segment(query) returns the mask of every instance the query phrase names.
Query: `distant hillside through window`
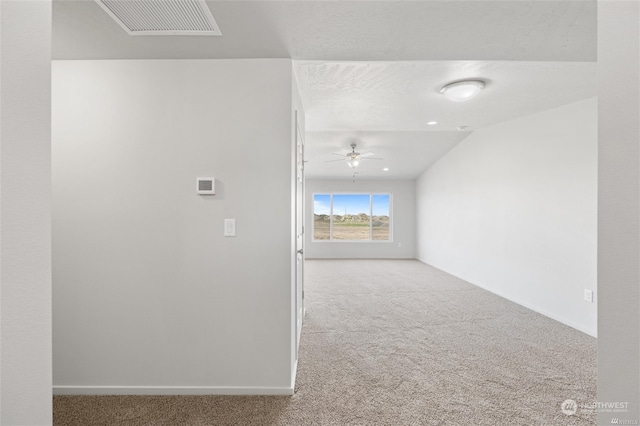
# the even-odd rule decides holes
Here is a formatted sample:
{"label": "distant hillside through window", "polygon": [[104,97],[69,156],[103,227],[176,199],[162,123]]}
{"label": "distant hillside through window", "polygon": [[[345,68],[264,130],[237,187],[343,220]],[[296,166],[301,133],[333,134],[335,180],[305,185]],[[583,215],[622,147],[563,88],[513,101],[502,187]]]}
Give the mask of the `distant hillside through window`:
{"label": "distant hillside through window", "polygon": [[391,228],[390,224],[391,198],[390,194],[363,194],[314,194],[314,203],[313,240],[321,241],[391,241]]}

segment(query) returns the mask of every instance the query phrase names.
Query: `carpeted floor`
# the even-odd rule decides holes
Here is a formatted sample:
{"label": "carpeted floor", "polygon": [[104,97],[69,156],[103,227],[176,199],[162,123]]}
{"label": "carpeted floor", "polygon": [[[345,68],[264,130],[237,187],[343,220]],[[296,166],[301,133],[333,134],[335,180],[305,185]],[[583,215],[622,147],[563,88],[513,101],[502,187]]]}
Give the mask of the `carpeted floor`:
{"label": "carpeted floor", "polygon": [[54,425],[403,425],[572,425],[595,424],[595,415],[580,407],[575,415],[564,415],[560,404],[568,398],[585,405],[596,400],[596,339],[471,285],[427,265],[411,260],[307,260],[306,312],[295,395],[291,397],[151,396],[54,397]]}

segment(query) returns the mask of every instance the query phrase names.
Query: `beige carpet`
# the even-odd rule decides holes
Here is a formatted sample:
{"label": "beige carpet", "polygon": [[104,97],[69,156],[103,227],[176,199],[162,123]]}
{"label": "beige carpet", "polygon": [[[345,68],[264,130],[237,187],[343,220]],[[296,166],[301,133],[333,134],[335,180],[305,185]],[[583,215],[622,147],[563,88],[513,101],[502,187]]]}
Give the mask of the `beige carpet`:
{"label": "beige carpet", "polygon": [[296,393],[293,397],[171,396],[74,397],[60,396],[54,398],[54,425],[65,425],[570,425],[595,424],[595,416],[581,409],[573,416],[563,414],[559,405],[568,398],[586,404],[596,400],[596,340],[584,334],[471,285],[417,261],[371,260],[314,260],[307,262],[306,300],[307,311],[302,339]]}

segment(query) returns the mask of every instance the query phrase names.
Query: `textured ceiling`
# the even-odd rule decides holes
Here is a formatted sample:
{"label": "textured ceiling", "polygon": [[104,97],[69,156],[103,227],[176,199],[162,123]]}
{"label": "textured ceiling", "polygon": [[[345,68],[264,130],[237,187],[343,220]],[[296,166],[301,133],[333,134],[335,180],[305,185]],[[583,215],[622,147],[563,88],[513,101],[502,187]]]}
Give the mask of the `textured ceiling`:
{"label": "textured ceiling", "polygon": [[[361,131],[319,132],[311,131],[306,134],[306,157],[308,161],[305,167],[307,177],[314,178],[348,178],[353,176],[353,169],[349,168],[345,161],[330,161],[341,158],[332,154],[350,152],[349,144],[357,143],[357,153],[373,152],[383,160],[363,159],[356,170],[359,174],[357,179],[383,179],[387,178],[402,179],[414,179],[423,171],[440,158],[467,136],[469,132],[409,132]],[[383,168],[390,168],[384,172]]]}
{"label": "textured ceiling", "polygon": [[594,61],[596,57],[596,0],[578,1],[258,1],[208,1],[209,6],[223,34],[219,37],[128,36],[93,0],[53,0],[53,59],[115,59],[280,58],[332,60],[492,60],[559,61]]}
{"label": "textured ceiling", "polygon": [[[333,152],[343,151],[354,140],[360,151],[373,151],[385,160],[364,162],[359,166],[360,178],[413,178],[447,152],[470,132],[456,132],[456,126],[465,125],[472,130],[595,95],[596,25],[596,0],[526,1],[207,1],[223,37],[129,36],[92,0],[53,0],[53,59],[207,59],[230,58],[293,58],[307,116],[307,172],[310,177],[349,178],[352,171],[342,162],[327,163]],[[487,88],[468,103],[452,103],[437,92],[442,85],[453,80],[471,77],[486,80]],[[426,123],[436,119],[440,124],[430,127]],[[383,162],[391,171],[382,172]]]}
{"label": "textured ceiling", "polygon": [[[393,62],[325,62],[296,61],[295,67],[307,115],[307,130],[319,131],[327,130],[423,131],[428,130],[451,131],[462,125],[475,129],[509,119],[587,98],[596,94],[596,63],[563,62],[415,61]],[[486,82],[485,89],[474,99],[461,103],[451,101],[439,93],[443,85],[456,80],[478,78]],[[439,126],[428,126],[427,121],[438,120]]]}
{"label": "textured ceiling", "polygon": [[[472,131],[507,120],[596,96],[596,64],[592,62],[521,62],[415,61],[393,62],[338,62],[296,61],[295,65],[306,115],[308,154],[307,174],[312,177],[348,177],[352,171],[344,162],[325,163],[336,158],[331,153],[349,148],[351,142],[357,142],[359,152],[372,151],[384,158],[384,162],[367,162],[357,169],[366,169],[366,178],[394,176],[400,178],[414,178]],[[486,88],[470,101],[460,103],[450,101],[438,92],[445,83],[465,78],[479,78],[486,82]],[[466,126],[469,131],[461,132],[457,130],[459,126]],[[426,123],[433,120],[439,123],[431,126]],[[382,167],[390,167],[390,172],[383,172]]]}

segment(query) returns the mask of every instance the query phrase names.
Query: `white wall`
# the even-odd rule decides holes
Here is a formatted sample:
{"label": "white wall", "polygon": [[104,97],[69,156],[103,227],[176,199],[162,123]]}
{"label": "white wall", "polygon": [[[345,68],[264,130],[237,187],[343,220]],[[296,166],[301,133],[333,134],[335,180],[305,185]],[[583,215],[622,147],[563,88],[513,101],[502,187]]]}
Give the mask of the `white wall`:
{"label": "white wall", "polygon": [[51,185],[50,149],[51,129],[50,113],[51,97],[51,1],[0,1],[0,236],[0,423],[4,425],[44,425],[52,423],[51,376],[51,249],[50,209]]}
{"label": "white wall", "polygon": [[598,425],[610,425],[612,418],[640,421],[640,224],[640,142],[640,15],[640,3],[626,1],[598,1],[598,96],[599,141],[598,280],[599,286],[598,311],[598,402],[628,402],[628,412],[601,412],[598,416]]}
{"label": "white wall", "polygon": [[420,260],[592,335],[596,335],[597,304],[583,301],[583,289],[596,290],[597,210],[597,100],[593,98],[478,130],[463,141],[420,177],[417,184],[417,204],[418,256]]}
{"label": "white wall", "polygon": [[[54,393],[291,393],[291,367],[291,298],[292,66],[290,60],[119,61],[56,61],[53,65],[53,216],[54,286]],[[195,195],[197,176],[216,176],[216,196]],[[223,237],[223,219],[237,219],[237,237]]]}
{"label": "white wall", "polygon": [[[305,258],[415,258],[415,226],[416,222],[415,185],[415,180],[355,180],[335,180],[307,179],[306,184],[306,221]],[[392,224],[393,242],[363,242],[313,241],[313,195],[317,193],[331,193],[334,192],[379,192],[392,194]]]}
{"label": "white wall", "polygon": [[[598,384],[598,401],[616,401],[620,395],[636,407],[626,418],[638,418],[638,375],[633,376],[633,369],[638,370],[637,359],[638,309],[637,251],[639,216],[622,207],[630,200],[638,201],[638,158],[620,157],[614,161],[602,158],[603,154],[614,155],[624,145],[626,153],[638,147],[638,115],[633,113],[638,104],[638,95],[627,89],[627,84],[638,82],[638,53],[637,38],[627,36],[638,33],[638,3],[623,1],[600,1],[598,5],[600,94],[599,99],[599,165],[600,228],[629,236],[621,241],[614,235],[599,241],[599,252],[609,256],[599,258],[599,361]],[[6,10],[18,5],[25,6],[27,2],[0,2],[1,37],[0,68],[1,79],[0,146],[2,153],[2,175],[0,191],[2,206],[2,267],[1,352],[2,366],[0,377],[2,392],[0,400],[1,424],[50,424],[51,409],[50,388],[51,377],[49,365],[50,319],[47,314],[47,300],[50,288],[45,279],[37,278],[32,283],[44,284],[35,292],[31,286],[14,286],[5,276],[5,258],[7,252],[9,231],[14,232],[33,217],[29,216],[7,223],[5,209],[13,204],[12,199],[22,193],[22,189],[10,189],[7,184],[28,186],[33,192],[32,182],[38,182],[40,190],[45,188],[47,165],[42,163],[41,156],[48,149],[43,145],[25,144],[21,137],[19,146],[36,155],[21,159],[21,169],[7,173],[5,151],[10,141],[6,124],[21,122],[7,119],[20,111],[19,105],[47,106],[49,92],[47,83],[35,84],[29,72],[38,73],[37,81],[44,82],[49,74],[50,63],[42,61],[51,43],[40,43],[51,38],[50,18],[43,18],[50,10],[50,2],[39,0],[40,13],[26,7],[18,14]],[[19,131],[21,135],[40,132],[39,126],[47,123],[46,113],[33,111],[25,116],[33,119],[30,126]],[[40,242],[48,238],[48,229],[24,227]],[[41,87],[36,91],[21,92],[19,99],[9,94],[7,87]],[[37,347],[12,345],[7,343],[26,338]],[[600,413],[599,424],[610,424],[611,413]],[[43,255],[47,249],[31,247],[29,253]],[[23,272],[33,271],[42,268],[34,267],[33,258],[28,258],[30,265]],[[32,213],[43,208],[42,199],[35,202],[37,209],[28,208]],[[26,47],[31,54],[18,56]],[[9,361],[7,350],[17,355]],[[25,311],[25,299],[32,309]],[[601,211],[603,206],[609,206],[606,212]],[[616,31],[624,31],[623,37]],[[36,221],[43,224],[46,219]]]}

